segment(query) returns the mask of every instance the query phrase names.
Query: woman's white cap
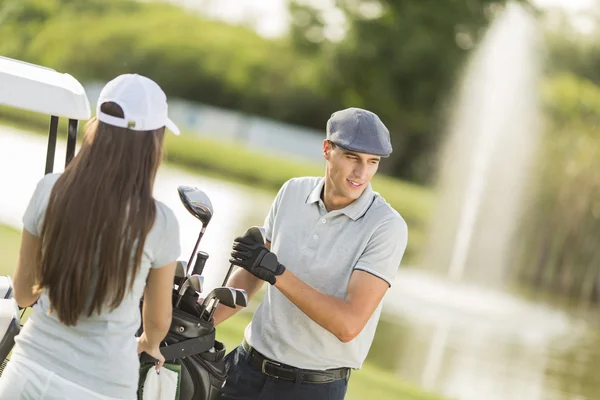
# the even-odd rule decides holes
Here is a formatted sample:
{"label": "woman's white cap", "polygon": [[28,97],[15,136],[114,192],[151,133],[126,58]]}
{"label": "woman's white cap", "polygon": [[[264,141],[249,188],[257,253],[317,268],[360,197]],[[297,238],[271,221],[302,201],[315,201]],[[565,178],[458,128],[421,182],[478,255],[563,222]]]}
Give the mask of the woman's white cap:
{"label": "woman's white cap", "polygon": [[[139,131],[145,131],[158,129],[165,126],[176,135],[180,134],[178,127],[169,119],[166,95],[157,83],[147,77],[136,74],[124,74],[115,78],[106,84],[100,93],[96,113],[97,119],[107,124]],[[124,118],[115,117],[104,113],[100,110],[101,105],[107,102],[113,102],[120,106],[124,114]]]}

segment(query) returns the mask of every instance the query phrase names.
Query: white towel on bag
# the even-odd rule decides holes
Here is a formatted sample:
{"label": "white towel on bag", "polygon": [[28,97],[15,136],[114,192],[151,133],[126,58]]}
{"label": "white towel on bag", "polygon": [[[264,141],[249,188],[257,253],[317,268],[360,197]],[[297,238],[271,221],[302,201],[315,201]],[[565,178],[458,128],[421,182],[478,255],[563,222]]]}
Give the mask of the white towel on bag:
{"label": "white towel on bag", "polygon": [[143,400],[172,400],[176,399],[178,380],[178,373],[165,368],[160,368],[160,374],[157,374],[155,368],[153,367],[148,370],[145,380],[143,392]]}

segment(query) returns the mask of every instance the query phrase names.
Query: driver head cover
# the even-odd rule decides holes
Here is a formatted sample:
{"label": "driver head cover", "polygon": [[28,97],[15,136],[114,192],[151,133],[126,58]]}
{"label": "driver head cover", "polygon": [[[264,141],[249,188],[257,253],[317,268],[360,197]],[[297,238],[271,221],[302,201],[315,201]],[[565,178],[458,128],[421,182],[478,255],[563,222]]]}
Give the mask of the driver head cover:
{"label": "driver head cover", "polygon": [[[137,74],[124,74],[116,77],[105,85],[98,98],[96,114],[97,119],[107,124],[138,131],[145,131],[154,130],[165,127],[176,135],[181,134],[178,128],[168,116],[168,108],[166,95],[157,83],[147,77]],[[100,108],[106,102],[116,103],[122,110],[125,118],[120,118],[103,113]]]}

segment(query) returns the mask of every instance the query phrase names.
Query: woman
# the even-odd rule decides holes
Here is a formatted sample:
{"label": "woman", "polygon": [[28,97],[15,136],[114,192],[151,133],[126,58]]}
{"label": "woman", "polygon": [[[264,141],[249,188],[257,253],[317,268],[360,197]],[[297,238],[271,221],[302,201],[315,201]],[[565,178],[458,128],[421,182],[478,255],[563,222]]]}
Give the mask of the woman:
{"label": "woman", "polygon": [[[176,259],[180,253],[178,221],[171,209],[153,198],[153,185],[161,159],[165,127],[178,135],[179,131],[168,117],[166,96],[156,82],[136,74],[126,74],[115,78],[104,87],[99,97],[96,117],[89,121],[80,151],[63,173],[46,175],[38,184],[23,217],[24,227],[18,264],[13,278],[15,299],[22,308],[34,304],[32,313],[17,338],[11,359],[0,380],[0,399],[135,399],[139,377],[139,353],[145,352],[158,359],[157,370],[164,362],[158,346],[166,335],[171,321],[171,297]],[[140,297],[144,295],[143,320],[144,333],[136,340],[135,334],[140,326]]]}

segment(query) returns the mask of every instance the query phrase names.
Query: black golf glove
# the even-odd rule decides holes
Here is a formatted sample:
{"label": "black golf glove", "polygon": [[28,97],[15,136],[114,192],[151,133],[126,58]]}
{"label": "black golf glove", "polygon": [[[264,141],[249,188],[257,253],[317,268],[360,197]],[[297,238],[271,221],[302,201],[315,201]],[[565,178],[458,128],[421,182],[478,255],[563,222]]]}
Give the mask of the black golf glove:
{"label": "black golf glove", "polygon": [[230,263],[239,266],[243,268],[255,276],[274,285],[276,281],[276,277],[282,274],[285,270],[285,266],[278,262],[277,256],[273,253],[262,243],[257,243],[250,238],[246,237],[239,237],[234,240]]}

